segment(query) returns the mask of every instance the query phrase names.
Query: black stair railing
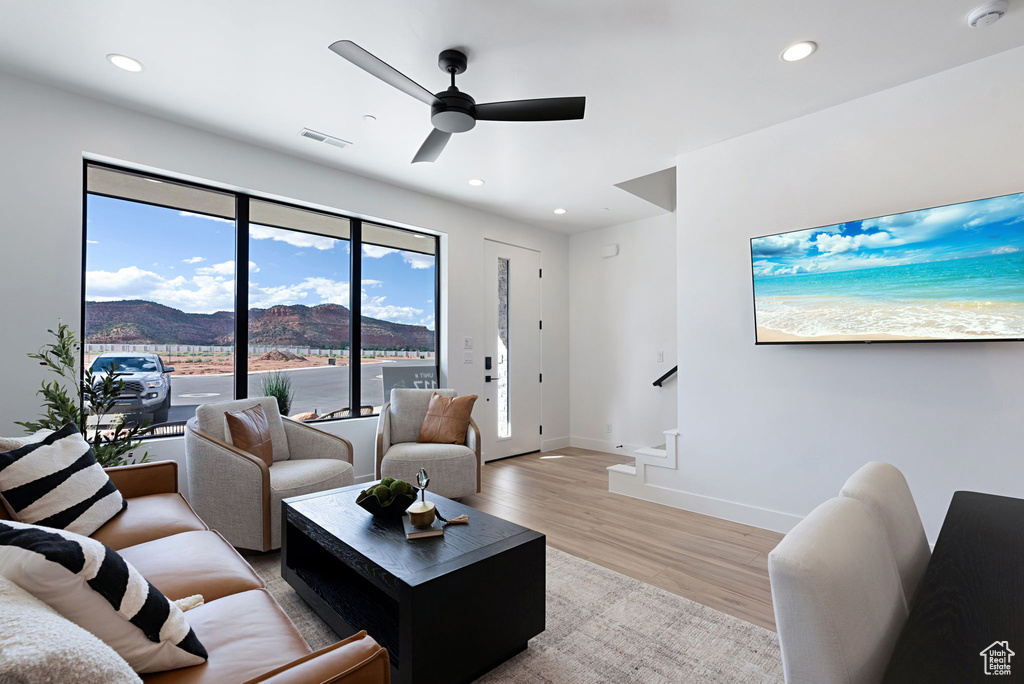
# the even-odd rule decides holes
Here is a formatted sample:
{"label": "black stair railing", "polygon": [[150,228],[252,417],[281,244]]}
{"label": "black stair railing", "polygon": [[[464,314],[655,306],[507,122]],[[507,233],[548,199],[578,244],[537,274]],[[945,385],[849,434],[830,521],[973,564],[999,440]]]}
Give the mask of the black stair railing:
{"label": "black stair railing", "polygon": [[661,387],[665,381],[673,375],[678,371],[678,366],[675,366],[655,381],[653,382],[653,386],[657,387]]}

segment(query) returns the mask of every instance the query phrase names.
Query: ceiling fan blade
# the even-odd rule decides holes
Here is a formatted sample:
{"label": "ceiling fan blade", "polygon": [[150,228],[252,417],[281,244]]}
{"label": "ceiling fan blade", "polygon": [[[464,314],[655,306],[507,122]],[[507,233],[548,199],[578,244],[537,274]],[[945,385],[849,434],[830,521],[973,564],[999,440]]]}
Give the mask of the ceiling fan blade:
{"label": "ceiling fan blade", "polygon": [[417,99],[431,106],[439,104],[439,100],[430,92],[403,74],[351,41],[341,40],[330,45],[329,49],[375,77]]}
{"label": "ceiling fan blade", "polygon": [[452,134],[434,129],[428,136],[414,157],[412,163],[425,162],[434,162],[446,146]]}
{"label": "ceiling fan blade", "polygon": [[563,98],[553,98],[511,101],[477,104],[475,108],[475,118],[479,120],[502,121],[549,121],[583,119],[586,97],[565,97]]}

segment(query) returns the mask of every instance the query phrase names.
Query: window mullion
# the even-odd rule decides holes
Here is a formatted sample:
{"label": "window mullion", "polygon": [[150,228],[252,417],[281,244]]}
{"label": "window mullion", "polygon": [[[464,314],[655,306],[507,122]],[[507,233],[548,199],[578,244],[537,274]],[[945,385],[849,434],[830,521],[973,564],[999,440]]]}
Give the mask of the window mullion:
{"label": "window mullion", "polygon": [[350,361],[349,365],[350,377],[350,410],[349,415],[355,417],[361,415],[361,303],[362,281],[361,273],[362,235],[362,222],[358,219],[352,219],[350,225],[351,229],[350,240],[350,289]]}
{"label": "window mullion", "polygon": [[242,399],[248,397],[248,310],[249,288],[248,277],[249,251],[249,221],[250,209],[249,196],[242,194],[236,194],[236,238],[235,261],[235,315],[234,338],[235,343],[234,364],[234,399]]}

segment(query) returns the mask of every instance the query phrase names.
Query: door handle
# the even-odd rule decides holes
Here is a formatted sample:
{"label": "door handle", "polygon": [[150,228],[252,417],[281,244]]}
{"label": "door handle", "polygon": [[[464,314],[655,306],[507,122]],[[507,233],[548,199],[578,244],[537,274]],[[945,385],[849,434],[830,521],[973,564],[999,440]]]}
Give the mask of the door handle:
{"label": "door handle", "polygon": [[492,366],[492,357],[488,356],[486,357],[485,358],[485,370],[491,370]]}
{"label": "door handle", "polygon": [[485,378],[485,382],[488,383],[492,382],[492,376],[488,375],[486,375]]}

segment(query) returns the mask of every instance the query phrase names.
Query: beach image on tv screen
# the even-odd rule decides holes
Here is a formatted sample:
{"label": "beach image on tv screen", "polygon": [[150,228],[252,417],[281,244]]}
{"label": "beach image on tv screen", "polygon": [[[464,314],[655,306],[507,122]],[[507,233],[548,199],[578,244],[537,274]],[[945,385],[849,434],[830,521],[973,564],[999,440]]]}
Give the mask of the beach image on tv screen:
{"label": "beach image on tv screen", "polygon": [[1022,193],[751,239],[756,333],[757,342],[812,342],[922,340],[972,340],[1024,338],[1024,193]]}

